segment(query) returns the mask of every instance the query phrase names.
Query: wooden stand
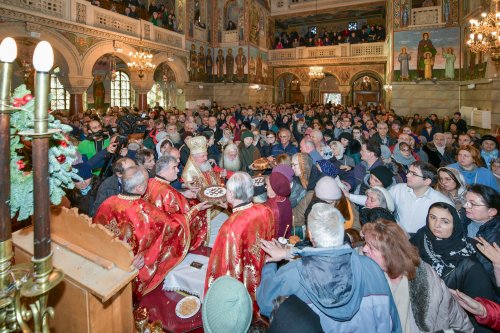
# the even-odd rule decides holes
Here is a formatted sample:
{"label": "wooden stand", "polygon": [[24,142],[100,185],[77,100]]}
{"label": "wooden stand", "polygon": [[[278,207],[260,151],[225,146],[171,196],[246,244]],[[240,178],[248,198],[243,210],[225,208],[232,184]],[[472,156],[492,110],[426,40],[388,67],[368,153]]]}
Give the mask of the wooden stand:
{"label": "wooden stand", "polygon": [[[132,302],[132,289],[131,282],[138,273],[132,266],[133,254],[130,247],[125,243],[115,239],[112,233],[100,225],[93,225],[90,218],[84,215],[78,215],[77,210],[58,207],[53,207],[51,211],[51,235],[53,242],[52,246],[54,267],[62,270],[65,274],[64,281],[50,292],[49,305],[55,308],[55,318],[50,320],[50,326],[51,332],[70,332],[74,333],[107,332],[125,333],[135,331],[134,324]],[[33,254],[33,226],[18,231],[13,234],[13,241],[15,248],[15,257],[16,263],[30,262]]]}

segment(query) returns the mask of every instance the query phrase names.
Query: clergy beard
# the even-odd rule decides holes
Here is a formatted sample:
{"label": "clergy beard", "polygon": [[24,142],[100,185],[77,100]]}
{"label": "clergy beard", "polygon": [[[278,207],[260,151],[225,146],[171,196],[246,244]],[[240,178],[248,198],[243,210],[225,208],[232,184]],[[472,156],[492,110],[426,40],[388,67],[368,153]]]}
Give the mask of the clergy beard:
{"label": "clergy beard", "polygon": [[204,163],[199,166],[200,171],[202,172],[206,172],[211,171],[212,167],[210,163],[207,161],[204,162]]}
{"label": "clergy beard", "polygon": [[169,133],[169,137],[171,141],[175,144],[177,144],[181,143],[181,137],[179,133],[180,132],[177,132],[173,133]]}
{"label": "clergy beard", "polygon": [[241,163],[239,157],[237,157],[232,160],[231,160],[226,156],[224,156],[223,159],[223,168],[228,170],[231,171],[239,171],[241,167]]}

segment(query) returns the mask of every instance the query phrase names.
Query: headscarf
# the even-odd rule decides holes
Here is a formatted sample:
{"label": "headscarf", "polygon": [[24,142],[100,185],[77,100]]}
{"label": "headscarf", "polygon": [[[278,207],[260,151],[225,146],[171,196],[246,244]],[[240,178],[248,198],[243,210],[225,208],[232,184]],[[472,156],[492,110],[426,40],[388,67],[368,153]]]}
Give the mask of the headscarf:
{"label": "headscarf", "polygon": [[393,157],[396,162],[405,166],[408,166],[415,162],[416,160],[411,153],[409,157],[405,157],[401,152],[399,146],[399,144],[396,144],[393,151]]}
{"label": "headscarf", "polygon": [[416,234],[409,240],[419,249],[420,257],[434,269],[437,273],[443,279],[455,269],[463,259],[473,256],[476,252],[472,244],[468,241],[459,216],[455,208],[447,203],[439,202],[430,206],[429,211],[438,205],[443,205],[451,213],[453,221],[453,228],[452,235],[446,239],[440,239],[435,236],[430,229],[429,224],[429,212],[427,215],[426,226],[418,230]]}
{"label": "headscarf", "polygon": [[335,158],[338,160],[342,160],[342,159],[344,155],[345,149],[341,142],[339,141],[334,140],[330,143],[333,143],[336,147],[338,151],[339,155],[335,155]]}

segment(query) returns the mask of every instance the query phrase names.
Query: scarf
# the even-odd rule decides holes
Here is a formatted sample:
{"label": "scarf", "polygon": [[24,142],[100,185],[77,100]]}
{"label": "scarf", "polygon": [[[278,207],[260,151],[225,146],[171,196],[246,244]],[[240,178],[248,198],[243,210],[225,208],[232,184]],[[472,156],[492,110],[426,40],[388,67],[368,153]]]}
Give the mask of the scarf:
{"label": "scarf", "polygon": [[482,149],[480,153],[481,157],[485,160],[485,162],[488,169],[490,166],[491,161],[499,157],[499,153],[498,149],[494,149],[493,151],[489,152],[487,152],[483,150]]}
{"label": "scarf", "polygon": [[408,166],[415,162],[416,160],[411,153],[409,157],[404,157],[399,148],[399,145],[395,145],[393,153],[393,157],[396,162],[405,166]]}
{"label": "scarf", "polygon": [[469,242],[461,223],[459,215],[454,207],[445,203],[440,203],[446,205],[447,209],[451,214],[453,218],[453,231],[451,236],[446,239],[439,239],[433,234],[429,227],[429,213],[427,216],[426,226],[422,228],[412,237],[411,242],[419,249],[420,257],[434,269],[437,273],[443,279],[453,271],[463,259],[472,256],[476,253],[472,244]]}

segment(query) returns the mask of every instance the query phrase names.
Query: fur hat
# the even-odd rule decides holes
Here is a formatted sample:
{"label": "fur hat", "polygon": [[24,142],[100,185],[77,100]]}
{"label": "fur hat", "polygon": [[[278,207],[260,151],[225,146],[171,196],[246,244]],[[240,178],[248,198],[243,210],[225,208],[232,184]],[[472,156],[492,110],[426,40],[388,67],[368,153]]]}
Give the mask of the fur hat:
{"label": "fur hat", "polygon": [[222,276],[213,283],[208,290],[205,296],[202,308],[202,318],[204,331],[208,333],[246,333],[252,321],[252,311],[253,305],[249,294],[245,286],[239,281],[229,276]]}
{"label": "fur hat", "polygon": [[189,140],[187,144],[190,150],[190,154],[193,155],[193,154],[206,153],[207,151],[207,139],[203,136],[195,136]]}
{"label": "fur hat", "polygon": [[316,197],[322,200],[327,201],[339,200],[342,196],[342,192],[334,178],[327,176],[320,178],[316,185],[315,190]]}

